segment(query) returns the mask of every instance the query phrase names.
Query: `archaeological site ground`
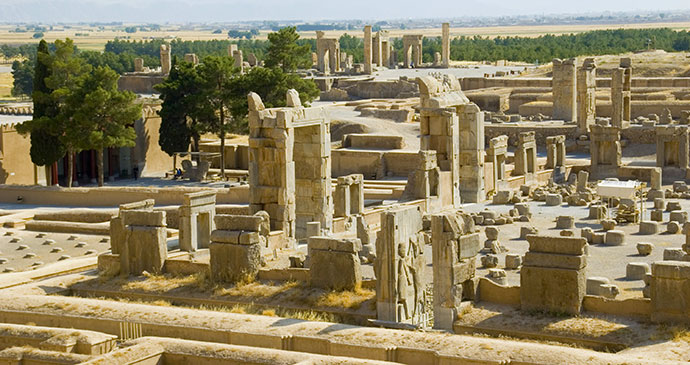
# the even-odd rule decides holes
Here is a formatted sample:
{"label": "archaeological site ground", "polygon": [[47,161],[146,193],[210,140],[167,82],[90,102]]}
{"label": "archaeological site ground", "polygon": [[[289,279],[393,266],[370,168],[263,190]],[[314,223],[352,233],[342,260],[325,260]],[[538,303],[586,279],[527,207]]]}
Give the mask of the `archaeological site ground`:
{"label": "archaeological site ground", "polygon": [[[0,104],[0,180],[0,363],[5,364],[548,364],[676,364],[690,360],[690,53],[646,49],[626,54],[556,59],[541,65],[511,62],[464,62],[451,59],[451,27],[446,22],[430,34],[409,30],[395,35],[368,25],[356,35],[363,38],[363,63],[343,51],[337,36],[318,30],[312,68],[299,73],[317,84],[319,98],[307,104],[293,88],[280,95],[281,106],[273,108],[258,90],[247,95],[248,133],[219,138],[203,133],[196,150],[167,155],[159,145],[161,101],[153,94],[174,68],[170,45],[160,46],[161,67],[147,66],[141,57],[118,79],[119,88],[138,94],[143,114],[134,124],[137,146],[106,149],[106,186],[95,186],[96,154],[81,151],[74,173],[79,187],[61,187],[47,169],[30,162],[30,139],[15,129],[35,111],[25,99]],[[263,61],[231,44],[226,55],[242,73],[263,65]],[[430,63],[423,58],[423,39],[440,36],[442,47]],[[190,52],[183,60],[197,66],[204,61]],[[64,176],[66,163],[60,162],[59,175]]]}

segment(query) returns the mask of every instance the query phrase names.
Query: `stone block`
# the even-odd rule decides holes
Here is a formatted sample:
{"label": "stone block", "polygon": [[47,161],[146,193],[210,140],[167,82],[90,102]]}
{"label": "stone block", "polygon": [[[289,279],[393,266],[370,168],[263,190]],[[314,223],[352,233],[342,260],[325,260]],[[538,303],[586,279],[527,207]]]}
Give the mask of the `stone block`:
{"label": "stone block", "polygon": [[473,234],[465,235],[458,238],[458,243],[459,257],[461,260],[474,257],[477,255],[481,248],[480,236],[478,232]]}
{"label": "stone block", "polygon": [[559,229],[570,229],[574,228],[574,221],[575,221],[574,217],[570,216],[558,216],[556,222],[556,228]]}
{"label": "stone block", "polygon": [[162,227],[166,226],[166,212],[162,211],[155,212],[139,210],[127,210],[121,212],[125,226],[137,226],[158,227]]}
{"label": "stone block", "polygon": [[559,194],[546,194],[545,200],[545,204],[548,206],[558,206],[562,205],[563,201],[562,196]]}
{"label": "stone block", "polygon": [[663,252],[663,260],[666,261],[682,261],[684,258],[686,254],[684,250],[680,248],[666,248]]}
{"label": "stone block", "polygon": [[592,228],[590,227],[583,227],[581,230],[580,236],[583,238],[584,238],[588,241],[587,242],[591,244],[593,240],[593,234],[594,232]]}
{"label": "stone block", "polygon": [[264,221],[264,217],[256,215],[235,215],[217,214],[214,218],[216,229],[220,230],[237,231],[250,231],[259,232]]}
{"label": "stone block", "polygon": [[126,232],[126,241],[120,254],[121,268],[121,273],[128,275],[139,275],[144,271],[155,274],[162,273],[164,263],[167,256],[166,231],[165,227],[129,226]]}
{"label": "stone block", "polygon": [[546,267],[568,269],[583,269],[586,265],[586,257],[583,255],[566,255],[547,253],[536,252],[528,251],[524,256],[523,266],[529,266]]}
{"label": "stone block", "polygon": [[632,262],[627,264],[626,269],[626,280],[644,280],[645,276],[652,271],[651,270],[649,264],[641,262]]}
{"label": "stone block", "polygon": [[505,258],[505,268],[508,270],[514,270],[519,268],[522,264],[522,258],[520,255],[516,254],[507,254]]}
{"label": "stone block", "polygon": [[650,255],[654,249],[654,245],[652,243],[646,242],[641,242],[636,245],[636,247],[639,255],[646,256]]}
{"label": "stone block", "polygon": [[497,191],[493,198],[493,204],[508,204],[511,200],[513,197],[513,191],[511,190],[500,190],[498,191]]}
{"label": "stone block", "polygon": [[583,255],[585,252],[585,248],[588,242],[583,238],[565,237],[539,236],[531,235],[527,237],[529,244],[529,252],[535,252],[572,255]]}
{"label": "stone block", "polygon": [[490,226],[485,228],[485,233],[488,240],[498,240],[499,231],[497,227]]}
{"label": "stone block", "polygon": [[522,226],[521,228],[520,226],[520,239],[527,239],[527,236],[531,235],[535,235],[538,234],[538,229],[535,227],[526,226]]}
{"label": "stone block", "polygon": [[494,268],[498,266],[498,257],[494,255],[487,255],[482,257],[481,258],[481,262],[483,267],[488,268]]}
{"label": "stone block", "polygon": [[337,251],[311,250],[309,277],[310,285],[314,287],[337,290],[353,290],[361,285],[361,271],[360,260],[356,253]]}
{"label": "stone block", "polygon": [[235,244],[239,244],[239,237],[242,231],[215,230],[211,234],[211,242],[222,243]]}
{"label": "stone block", "polygon": [[339,239],[322,236],[316,236],[308,238],[308,248],[311,250],[316,250],[333,251],[351,253],[358,253],[362,248],[361,241],[358,239],[347,238],[349,239],[337,238]]}
{"label": "stone block", "polygon": [[671,234],[675,234],[679,232],[680,232],[681,228],[680,224],[678,222],[674,221],[670,221],[667,225],[667,232]]}
{"label": "stone block", "polygon": [[667,209],[666,208],[666,203],[664,198],[655,198],[654,201],[654,209],[661,210]]}
{"label": "stone block", "polygon": [[594,232],[592,236],[592,244],[604,244],[605,242],[606,233],[604,232]]}
{"label": "stone block", "polygon": [[658,222],[650,221],[641,221],[639,225],[639,234],[647,235],[651,235],[656,234],[659,232],[659,226]]}
{"label": "stone block", "polygon": [[670,212],[682,210],[682,208],[679,201],[670,201],[667,203],[666,210],[666,211]]}
{"label": "stone block", "polygon": [[257,276],[260,268],[261,260],[261,244],[246,245],[226,244],[212,242],[210,246],[210,265],[213,280],[217,282],[225,282],[232,283],[244,280],[252,280]]}
{"label": "stone block", "polygon": [[588,218],[593,219],[600,220],[605,218],[607,214],[607,209],[605,205],[597,204],[589,206],[589,214]]}
{"label": "stone block", "polygon": [[663,220],[663,211],[661,210],[652,210],[650,213],[650,219],[653,221],[658,222],[662,222]]}
{"label": "stone block", "polygon": [[518,203],[514,205],[515,209],[517,209],[519,217],[520,216],[524,216],[531,217],[531,213],[529,205],[525,203]]}
{"label": "stone block", "polygon": [[625,234],[623,231],[617,230],[611,230],[606,232],[605,240],[605,244],[611,246],[617,246],[624,245],[625,243]]}
{"label": "stone block", "polygon": [[656,262],[652,264],[652,278],[650,281],[650,295],[652,306],[652,321],[659,322],[670,322],[674,324],[679,322],[690,323],[690,292],[687,287],[690,287],[690,262]]}
{"label": "stone block", "polygon": [[685,211],[672,211],[671,213],[670,211],[670,216],[669,220],[675,222],[682,224],[688,221],[688,213]]}
{"label": "stone block", "polygon": [[521,277],[520,284],[521,306],[521,310],[531,311],[531,310],[570,314],[575,315],[580,313],[584,296],[586,292],[586,280],[584,270],[569,270],[554,268],[525,266],[524,263],[520,271]]}
{"label": "stone block", "polygon": [[616,225],[616,221],[612,219],[606,219],[601,221],[603,231],[607,231],[615,229]]}

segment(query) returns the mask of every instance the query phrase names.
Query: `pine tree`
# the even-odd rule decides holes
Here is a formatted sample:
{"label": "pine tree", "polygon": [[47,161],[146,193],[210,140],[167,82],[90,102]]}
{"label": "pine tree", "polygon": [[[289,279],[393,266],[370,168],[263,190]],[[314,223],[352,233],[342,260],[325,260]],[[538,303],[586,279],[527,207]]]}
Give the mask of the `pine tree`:
{"label": "pine tree", "polygon": [[136,120],[142,117],[142,109],[140,104],[135,104],[136,95],[130,91],[118,91],[117,81],[119,77],[115,71],[106,66],[96,68],[91,72],[82,75],[77,86],[67,99],[66,109],[72,113],[72,122],[81,132],[75,145],[81,150],[95,150],[97,155],[98,185],[102,187],[104,183],[103,154],[104,149],[114,147],[135,147],[136,134],[133,125]]}
{"label": "pine tree", "polygon": [[280,67],[285,73],[293,72],[299,68],[309,68],[311,65],[311,46],[307,44],[301,46],[296,43],[299,37],[295,27],[285,27],[276,32],[268,34],[268,39],[270,43],[268,47],[268,52],[265,61],[265,65],[270,68],[275,67]]}

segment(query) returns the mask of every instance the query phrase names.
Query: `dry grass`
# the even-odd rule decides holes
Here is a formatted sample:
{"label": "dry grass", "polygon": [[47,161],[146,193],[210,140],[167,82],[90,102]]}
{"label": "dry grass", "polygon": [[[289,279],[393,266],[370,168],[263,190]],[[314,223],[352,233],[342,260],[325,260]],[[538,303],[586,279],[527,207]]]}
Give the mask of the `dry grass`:
{"label": "dry grass", "polygon": [[145,272],[143,280],[129,281],[124,282],[120,287],[124,290],[141,291],[159,293],[164,292],[183,287],[195,287],[203,290],[207,290],[210,288],[211,284],[210,280],[205,273],[198,273],[193,275],[185,276],[160,275],[150,274]]}
{"label": "dry grass", "polygon": [[290,281],[278,284],[279,285],[271,285],[258,282],[246,282],[241,282],[231,287],[215,287],[214,294],[218,296],[232,296],[256,298],[263,298],[272,297],[297,287],[299,283],[294,281]]}
{"label": "dry grass", "polygon": [[11,96],[11,91],[13,83],[13,77],[11,73],[0,73],[0,98],[6,98]]}
{"label": "dry grass", "polygon": [[376,294],[374,290],[358,288],[351,291],[333,291],[325,293],[316,299],[313,304],[322,307],[338,307],[358,310],[360,308],[363,302],[375,298]]}

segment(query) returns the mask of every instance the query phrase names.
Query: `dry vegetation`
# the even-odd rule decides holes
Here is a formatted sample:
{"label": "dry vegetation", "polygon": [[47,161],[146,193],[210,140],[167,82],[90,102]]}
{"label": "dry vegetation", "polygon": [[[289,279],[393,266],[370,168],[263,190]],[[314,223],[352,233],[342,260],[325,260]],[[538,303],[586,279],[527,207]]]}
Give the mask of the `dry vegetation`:
{"label": "dry vegetation", "polygon": [[11,73],[7,72],[9,73],[0,72],[0,98],[7,98],[11,96],[11,91],[13,82],[13,78]]}

